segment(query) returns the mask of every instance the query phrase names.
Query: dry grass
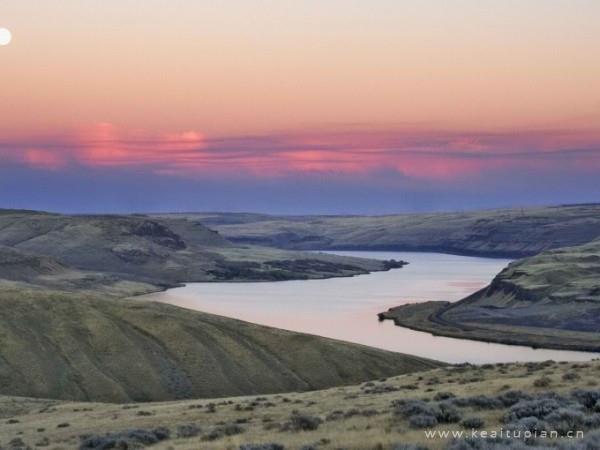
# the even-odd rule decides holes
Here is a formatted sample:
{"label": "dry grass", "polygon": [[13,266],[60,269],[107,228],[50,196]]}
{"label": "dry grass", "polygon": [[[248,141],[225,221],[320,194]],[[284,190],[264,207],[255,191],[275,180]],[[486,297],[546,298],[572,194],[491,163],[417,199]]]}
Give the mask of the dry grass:
{"label": "dry grass", "polygon": [[[238,449],[241,444],[275,442],[284,445],[286,449],[299,449],[305,445],[318,443],[318,449],[389,449],[396,443],[425,442],[423,431],[410,428],[406,419],[393,415],[392,401],[404,399],[419,399],[432,400],[439,393],[451,393],[459,398],[482,394],[495,396],[509,389],[520,390],[532,394],[568,392],[577,387],[592,389],[598,386],[599,361],[587,363],[571,363],[523,364],[452,367],[396,377],[355,386],[334,388],[320,391],[251,397],[236,397],[211,400],[194,400],[175,402],[122,405],[91,403],[72,403],[22,399],[6,397],[0,398],[1,423],[0,432],[0,444],[5,444],[17,436],[31,446],[45,437],[51,442],[47,448],[55,450],[77,448],[82,434],[100,434],[134,428],[152,429],[158,427],[167,427],[171,432],[171,438],[152,447],[158,449]],[[483,410],[467,407],[459,409],[464,417],[480,417],[485,421],[487,430],[499,429],[506,408]],[[322,419],[321,425],[314,431],[285,431],[285,424],[295,412]],[[237,423],[244,429],[243,433],[207,441],[206,436],[217,426]],[[178,427],[191,424],[198,426],[202,431],[197,437],[177,438]],[[549,384],[542,387],[536,387],[536,381],[542,377],[550,378]],[[442,448],[446,442],[426,442],[431,449]],[[440,429],[459,429],[460,424],[443,424]],[[330,419],[335,411],[342,411],[337,420]],[[563,375],[574,372],[580,376],[576,379]],[[6,424],[10,420],[19,422]],[[349,411],[358,415],[345,414]]]}

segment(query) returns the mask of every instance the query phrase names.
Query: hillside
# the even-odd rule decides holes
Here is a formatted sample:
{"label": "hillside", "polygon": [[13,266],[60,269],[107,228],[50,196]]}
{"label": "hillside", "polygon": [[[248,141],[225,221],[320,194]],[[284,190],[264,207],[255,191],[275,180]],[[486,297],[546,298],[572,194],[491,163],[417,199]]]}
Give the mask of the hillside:
{"label": "hillside", "polygon": [[[375,270],[386,270],[392,267],[384,262],[359,258],[351,258],[311,253],[292,252],[260,247],[235,245],[196,221],[184,219],[157,219],[136,215],[79,216],[0,210],[0,261],[16,255],[43,258],[70,270],[101,273],[108,277],[151,284],[157,286],[170,286],[184,282],[224,280],[275,280],[317,278],[363,274]],[[15,268],[0,264],[0,279],[15,279]],[[25,282],[28,269],[17,277]]]}
{"label": "hillside", "polygon": [[161,215],[155,217],[189,217],[219,231],[221,235],[237,243],[249,243],[291,249],[321,249],[431,251],[470,255],[505,257],[521,257],[533,255],[545,250],[586,243],[600,236],[600,204],[521,208],[466,212],[390,215],[384,216],[276,216],[236,213],[216,213]]}
{"label": "hillside", "polygon": [[[600,368],[600,362],[578,363],[549,363],[506,364],[448,367],[415,374],[409,374],[356,385],[304,393],[123,405],[100,403],[76,403],[0,396],[0,446],[10,443],[59,449],[143,448],[185,450],[298,450],[302,449],[389,450],[439,449],[454,450],[527,450],[597,450],[600,424],[596,401],[600,398],[597,375]],[[487,438],[453,440],[452,436],[427,439],[424,430],[462,432],[466,437],[487,429]],[[493,438],[492,434],[501,430],[519,431],[519,438]],[[525,430],[538,431],[537,438],[524,439]],[[565,435],[570,430],[584,433],[569,440]],[[550,438],[550,430],[556,431],[558,437]]]}
{"label": "hillside", "polygon": [[269,328],[128,297],[191,281],[306,279],[354,275],[400,267],[401,263],[236,245],[195,221],[184,219],[152,219],[145,216],[73,216],[25,211],[0,210],[0,393],[45,398],[122,402],[180,399],[309,390],[439,366],[436,362],[321,338]]}
{"label": "hillside", "polygon": [[600,351],[600,255],[600,239],[583,245],[552,250],[511,263],[484,289],[456,303],[438,302],[395,308],[381,315],[382,319],[394,319],[398,324],[446,335],[476,339],[550,347]]}
{"label": "hillside", "polygon": [[351,383],[440,366],[432,361],[317,337],[270,328],[157,303],[101,297],[97,295],[32,289],[21,287],[0,289],[0,394],[46,398],[119,402],[203,398],[307,390]]}

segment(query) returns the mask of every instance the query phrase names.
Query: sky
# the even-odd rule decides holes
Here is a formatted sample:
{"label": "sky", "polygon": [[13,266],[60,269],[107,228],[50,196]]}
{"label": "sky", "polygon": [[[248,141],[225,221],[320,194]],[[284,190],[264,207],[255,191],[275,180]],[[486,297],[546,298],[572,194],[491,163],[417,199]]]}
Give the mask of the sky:
{"label": "sky", "polygon": [[471,209],[600,201],[600,2],[593,0],[370,0],[225,0],[217,2],[201,0],[0,0],[0,26],[12,31],[12,42],[0,48],[0,207],[38,209],[67,212],[246,211],[298,214],[382,213]]}

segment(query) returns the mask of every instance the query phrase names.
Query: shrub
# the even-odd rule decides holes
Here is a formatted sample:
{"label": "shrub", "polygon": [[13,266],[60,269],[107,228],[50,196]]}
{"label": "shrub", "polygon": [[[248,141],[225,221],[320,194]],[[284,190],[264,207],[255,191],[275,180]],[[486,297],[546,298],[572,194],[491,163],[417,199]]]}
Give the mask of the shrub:
{"label": "shrub", "polygon": [[550,386],[552,382],[552,379],[546,376],[542,376],[534,381],[534,384],[533,382],[534,387],[542,388]]}
{"label": "shrub", "polygon": [[595,413],[585,417],[585,421],[584,424],[585,428],[592,429],[600,428],[600,413]]}
{"label": "shrub", "polygon": [[524,417],[514,422],[508,423],[507,429],[512,430],[528,431],[532,433],[546,431],[549,429],[547,423],[535,417]]}
{"label": "shrub", "polygon": [[349,418],[357,416],[370,417],[378,414],[380,413],[376,410],[372,409],[360,410],[356,408],[352,408],[344,413],[343,416],[345,418]]}
{"label": "shrub", "polygon": [[46,447],[50,445],[50,441],[48,437],[43,437],[37,442],[35,444],[36,447]]}
{"label": "shrub", "polygon": [[585,416],[581,411],[565,408],[561,408],[552,412],[545,417],[545,421],[560,433],[565,433],[571,430],[576,430],[581,429],[585,422]]}
{"label": "shrub", "polygon": [[213,441],[221,438],[227,436],[231,436],[243,433],[245,432],[245,429],[239,425],[235,424],[228,424],[224,425],[218,426],[214,428],[203,438],[204,440]]}
{"label": "shrub", "polygon": [[295,413],[290,417],[289,421],[284,427],[284,429],[295,431],[310,431],[318,429],[322,422],[322,420],[318,417],[305,414]]}
{"label": "shrub", "polygon": [[450,392],[439,392],[434,396],[434,400],[439,401],[451,399],[456,397],[455,394],[454,394]]}
{"label": "shrub", "polygon": [[557,399],[553,398],[542,397],[537,399],[521,401],[511,407],[511,408],[505,417],[506,422],[513,422],[525,417],[534,417],[540,419],[544,419],[549,414],[558,409],[562,406]]}
{"label": "shrub", "polygon": [[214,403],[210,403],[206,405],[207,413],[215,413],[216,411],[216,404]]}
{"label": "shrub", "polygon": [[581,378],[580,375],[575,372],[566,372],[562,377],[562,379],[566,381],[570,381],[577,380]]}
{"label": "shrub", "polygon": [[326,418],[327,421],[334,421],[342,419],[346,416],[345,415],[344,411],[340,410],[335,410],[327,415]]}
{"label": "shrub", "polygon": [[520,401],[527,400],[531,400],[531,396],[521,391],[515,390],[511,390],[504,392],[496,397],[497,400],[501,402],[504,407],[510,407],[514,405]]}
{"label": "shrub", "polygon": [[483,410],[498,409],[504,406],[502,402],[496,398],[489,397],[484,395],[480,395],[476,396],[459,398],[454,399],[453,402],[456,406],[463,407],[471,407]]}
{"label": "shrub", "polygon": [[578,402],[587,408],[590,409],[594,408],[596,404],[600,399],[600,390],[595,390],[577,389],[571,392],[571,396]]}
{"label": "shrub", "polygon": [[364,388],[364,393],[367,394],[380,394],[398,391],[400,389],[399,388],[386,384],[380,384],[378,385],[373,385],[372,387]]}
{"label": "shrub", "polygon": [[187,425],[182,425],[177,428],[177,437],[180,438],[190,438],[198,436],[201,432],[201,429],[197,426],[193,424],[189,424]]}
{"label": "shrub", "polygon": [[392,405],[394,408],[394,414],[407,418],[417,415],[427,415],[435,417],[438,413],[438,408],[421,400],[410,399],[412,400],[404,400],[393,402]]}
{"label": "shrub", "polygon": [[435,417],[436,417],[437,421],[441,423],[455,423],[460,421],[462,417],[460,413],[456,407],[451,404],[447,402],[440,402],[438,405],[438,411]]}
{"label": "shrub", "polygon": [[485,424],[484,420],[478,417],[471,417],[465,419],[461,421],[461,425],[463,428],[470,429],[478,429],[482,428],[486,425]]}
{"label": "shrub", "polygon": [[431,415],[423,414],[418,414],[410,417],[409,420],[409,425],[413,428],[417,428],[421,429],[424,428],[428,428],[436,426],[438,422],[435,416]]}
{"label": "shrub", "polygon": [[600,432],[596,431],[591,433],[587,433],[583,439],[577,439],[569,440],[565,442],[558,442],[558,450],[594,450],[600,448]]}
{"label": "shrub", "polygon": [[125,431],[103,435],[82,436],[79,448],[82,450],[89,449],[95,449],[99,450],[115,448],[134,448],[137,446],[148,446],[170,438],[170,433],[168,429],[161,427],[152,430],[138,429],[125,430]]}
{"label": "shrub", "polygon": [[17,437],[18,438],[13,438],[8,444],[8,445],[10,449],[21,450],[29,449],[31,447],[28,447],[22,439]]}

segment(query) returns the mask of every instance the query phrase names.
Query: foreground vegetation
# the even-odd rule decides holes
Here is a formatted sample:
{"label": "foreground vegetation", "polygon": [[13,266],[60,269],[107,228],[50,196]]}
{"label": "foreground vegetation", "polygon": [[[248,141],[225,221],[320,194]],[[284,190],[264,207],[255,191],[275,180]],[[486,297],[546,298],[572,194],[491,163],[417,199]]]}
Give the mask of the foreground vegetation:
{"label": "foreground vegetation", "polygon": [[[481,449],[532,448],[597,449],[600,424],[600,389],[598,380],[600,361],[586,363],[556,363],[552,362],[448,367],[367,382],[362,384],[312,392],[171,402],[117,405],[96,403],[75,403],[0,396],[0,444],[9,448],[88,449],[120,448],[269,450],[330,449],[367,450],[374,449]],[[434,439],[426,439],[425,430],[465,430],[470,436],[473,430],[522,430],[521,439],[455,440],[438,436]],[[583,439],[550,438],[549,431],[561,433],[579,429],[585,433]],[[538,437],[547,431],[547,438],[523,439],[525,430],[538,431]]]}

